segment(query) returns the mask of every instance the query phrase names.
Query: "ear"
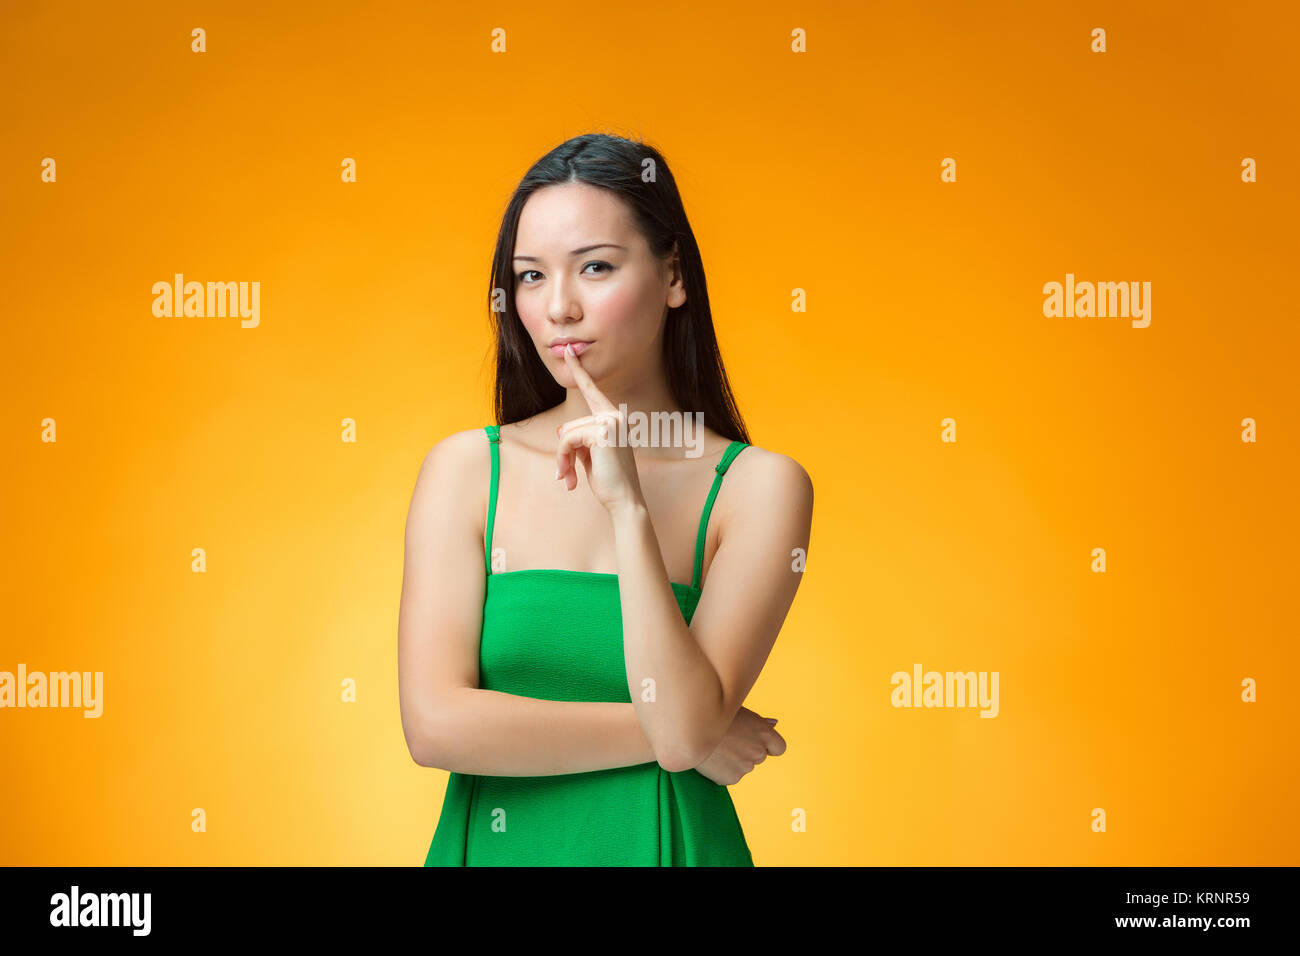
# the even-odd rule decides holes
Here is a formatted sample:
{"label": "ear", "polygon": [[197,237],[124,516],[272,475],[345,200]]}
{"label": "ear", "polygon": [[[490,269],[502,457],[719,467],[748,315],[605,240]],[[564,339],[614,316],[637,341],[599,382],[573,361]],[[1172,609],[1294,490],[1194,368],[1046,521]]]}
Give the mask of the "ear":
{"label": "ear", "polygon": [[668,273],[669,287],[667,305],[672,308],[678,308],[686,302],[686,292],[684,282],[684,273],[681,267],[680,255],[676,241],[674,241],[668,264]]}

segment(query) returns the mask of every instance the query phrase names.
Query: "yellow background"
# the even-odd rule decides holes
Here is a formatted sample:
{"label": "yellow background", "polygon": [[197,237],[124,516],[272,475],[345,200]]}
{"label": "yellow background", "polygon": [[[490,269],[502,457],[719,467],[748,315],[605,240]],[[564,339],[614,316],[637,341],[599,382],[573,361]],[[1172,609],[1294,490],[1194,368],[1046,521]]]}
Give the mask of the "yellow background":
{"label": "yellow background", "polygon": [[[87,721],[78,710],[1,710],[3,864],[421,864],[433,833],[447,774],[413,764],[398,725],[396,634],[405,514],[420,459],[446,433],[491,423],[485,286],[501,212],[527,165],[565,138],[594,130],[644,137],[667,155],[703,252],[718,335],[754,444],[795,457],[813,477],[817,498],[807,577],[748,706],[778,718],[789,747],[731,789],[756,864],[1297,864],[1296,700],[1296,18],[1291,3],[900,3],[540,5],[12,2],[3,8],[0,257],[4,271],[4,669],[104,671],[104,717]],[[890,674],[913,667],[1000,672],[1000,714],[890,707]],[[261,281],[261,327],[226,318],[154,318],[151,285],[178,272],[197,281]],[[1152,282],[1152,320],[1044,318],[1042,285],[1077,280]],[[357,158],[358,183],[339,181],[343,157]],[[357,419],[359,443],[340,442],[342,419]],[[191,572],[191,548],[207,549],[207,574]],[[42,158],[57,160],[57,184],[40,182]],[[340,703],[340,681],[357,680],[358,702]],[[1092,28],[1107,29],[1107,53],[1090,52]],[[207,29],[207,53],[190,52],[193,27]],[[939,181],[943,157],[957,160],[957,183]],[[191,808],[207,810],[207,832],[190,832]],[[44,417],[57,420],[57,444],[39,441]],[[1244,677],[1258,681],[1258,703],[1240,701]],[[1240,181],[1245,156],[1258,161],[1258,183]],[[1239,440],[1245,417],[1258,421],[1258,443]],[[508,53],[490,52],[494,27],[506,29]],[[790,52],[792,29],[807,30],[807,53]],[[1107,573],[1090,571],[1094,547],[1107,549]],[[1092,808],[1107,810],[1107,832],[1091,831]],[[807,833],[791,832],[792,809],[807,811]],[[807,313],[791,312],[794,288],[807,290]],[[950,416],[959,441],[939,441]]]}

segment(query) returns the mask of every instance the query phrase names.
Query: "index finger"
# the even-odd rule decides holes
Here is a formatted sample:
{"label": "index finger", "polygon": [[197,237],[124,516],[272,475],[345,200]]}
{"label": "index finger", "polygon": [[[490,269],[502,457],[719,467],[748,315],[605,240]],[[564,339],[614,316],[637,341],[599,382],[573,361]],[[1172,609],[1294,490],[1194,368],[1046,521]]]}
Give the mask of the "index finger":
{"label": "index finger", "polygon": [[599,390],[590,376],[579,362],[576,354],[565,348],[564,355],[566,363],[574,377],[575,381],[593,413],[612,411],[616,411],[615,407]]}

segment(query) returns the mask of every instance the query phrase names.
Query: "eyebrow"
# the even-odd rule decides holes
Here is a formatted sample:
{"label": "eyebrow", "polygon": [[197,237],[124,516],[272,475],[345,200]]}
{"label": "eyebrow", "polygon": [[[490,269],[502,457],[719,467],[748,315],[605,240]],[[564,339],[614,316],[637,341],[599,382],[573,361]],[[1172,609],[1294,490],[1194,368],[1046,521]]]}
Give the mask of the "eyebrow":
{"label": "eyebrow", "polygon": [[[606,247],[614,248],[626,251],[626,247],[611,243],[601,243],[572,250],[569,255],[572,257],[577,256],[595,249]],[[515,255],[512,260],[540,261],[537,257],[522,255]]]}

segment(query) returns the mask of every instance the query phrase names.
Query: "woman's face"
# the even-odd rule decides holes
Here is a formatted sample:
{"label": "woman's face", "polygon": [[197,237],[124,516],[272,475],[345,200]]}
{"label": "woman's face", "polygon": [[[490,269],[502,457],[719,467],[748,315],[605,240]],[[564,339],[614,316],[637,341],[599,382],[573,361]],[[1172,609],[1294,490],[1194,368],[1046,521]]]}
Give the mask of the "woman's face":
{"label": "woman's face", "polygon": [[569,338],[591,343],[578,349],[581,363],[593,380],[620,388],[653,371],[661,360],[660,342],[667,309],[685,303],[685,291],[678,271],[655,260],[643,236],[635,229],[630,211],[613,193],[584,183],[572,182],[539,188],[525,203],[519,220],[513,262],[515,307],[540,356],[558,382],[566,388],[576,387],[560,346],[550,347],[556,339]]}

